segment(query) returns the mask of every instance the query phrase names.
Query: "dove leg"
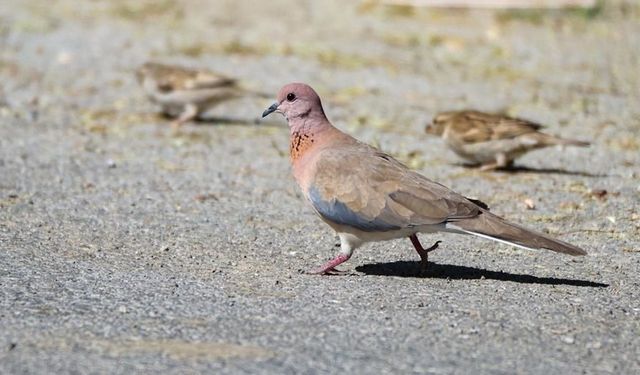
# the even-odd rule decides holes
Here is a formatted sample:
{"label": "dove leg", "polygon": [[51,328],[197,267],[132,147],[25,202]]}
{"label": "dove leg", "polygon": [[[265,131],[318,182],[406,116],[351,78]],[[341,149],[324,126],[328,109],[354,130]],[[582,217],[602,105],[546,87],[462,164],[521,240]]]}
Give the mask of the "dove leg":
{"label": "dove leg", "polygon": [[309,272],[309,273],[314,274],[327,274],[340,273],[343,271],[336,270],[335,267],[343,263],[348,260],[351,256],[340,254],[334,258],[320,267]]}
{"label": "dove leg", "polygon": [[341,241],[341,247],[340,254],[320,267],[309,272],[309,273],[314,274],[336,274],[343,273],[343,271],[337,270],[336,271],[335,267],[347,261],[352,256],[353,252],[362,242],[354,236],[349,234],[343,233],[338,233]]}
{"label": "dove leg", "polygon": [[175,128],[179,127],[185,123],[190,121],[194,119],[198,114],[198,107],[194,104],[187,104],[184,109],[183,111],[176,120],[172,122],[172,126]]}
{"label": "dove leg", "polygon": [[419,255],[421,259],[421,268],[426,270],[428,262],[428,253],[438,248],[440,241],[436,241],[432,246],[426,249],[423,248],[416,234],[414,234],[409,237],[415,249]]}

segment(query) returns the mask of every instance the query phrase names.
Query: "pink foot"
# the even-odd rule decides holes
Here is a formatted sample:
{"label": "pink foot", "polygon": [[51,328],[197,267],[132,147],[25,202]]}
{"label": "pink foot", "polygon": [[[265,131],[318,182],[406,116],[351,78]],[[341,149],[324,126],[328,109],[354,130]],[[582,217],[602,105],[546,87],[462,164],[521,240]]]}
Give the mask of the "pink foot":
{"label": "pink foot", "polygon": [[312,270],[307,273],[314,274],[336,274],[345,273],[346,271],[335,270],[335,267],[347,261],[351,257],[346,255],[341,254],[336,257],[319,268]]}

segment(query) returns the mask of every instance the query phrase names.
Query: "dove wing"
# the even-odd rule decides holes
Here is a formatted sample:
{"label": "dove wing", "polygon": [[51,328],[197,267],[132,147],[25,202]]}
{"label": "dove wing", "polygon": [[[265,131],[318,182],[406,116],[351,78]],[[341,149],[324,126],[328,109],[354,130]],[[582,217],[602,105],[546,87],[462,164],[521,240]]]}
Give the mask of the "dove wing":
{"label": "dove wing", "polygon": [[307,195],[317,213],[327,220],[340,224],[371,232],[396,230],[431,224],[438,224],[458,219],[475,217],[483,211],[478,205],[451,190],[412,171],[390,156],[364,144],[359,144],[354,147],[333,148],[322,151],[317,161],[313,180],[309,187]]}

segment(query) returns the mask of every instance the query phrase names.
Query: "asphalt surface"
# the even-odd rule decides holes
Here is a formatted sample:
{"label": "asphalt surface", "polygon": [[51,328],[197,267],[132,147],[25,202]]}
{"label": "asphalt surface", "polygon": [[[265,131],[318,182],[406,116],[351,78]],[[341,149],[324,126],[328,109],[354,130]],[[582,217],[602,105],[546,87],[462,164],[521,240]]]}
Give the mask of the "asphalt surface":
{"label": "asphalt surface", "polygon": [[[0,373],[327,373],[630,374],[640,372],[640,69],[640,8],[634,3],[613,2],[596,12],[429,11],[362,3],[321,2],[149,1],[48,2],[8,0],[0,6]],[[255,126],[252,121],[272,102],[247,98],[213,109],[208,120],[173,131],[139,89],[132,71],[148,59],[213,69],[242,79],[247,86],[274,93],[288,81],[305,81],[320,91],[328,117],[342,129],[385,150],[431,178],[490,205],[494,213],[586,248],[590,255],[578,258],[518,249],[477,238],[451,235],[421,236],[424,245],[443,239],[426,274],[419,273],[418,258],[408,240],[367,244],[344,266],[347,276],[314,276],[303,273],[337,254],[337,236],[312,213],[291,178],[287,153],[288,131],[282,118]],[[593,141],[591,148],[556,148],[531,153],[518,161],[519,171],[480,172],[466,168],[439,140],[425,135],[422,128],[436,112],[462,108],[501,110],[546,124],[550,133]],[[215,121],[216,117],[232,117],[242,121]]]}

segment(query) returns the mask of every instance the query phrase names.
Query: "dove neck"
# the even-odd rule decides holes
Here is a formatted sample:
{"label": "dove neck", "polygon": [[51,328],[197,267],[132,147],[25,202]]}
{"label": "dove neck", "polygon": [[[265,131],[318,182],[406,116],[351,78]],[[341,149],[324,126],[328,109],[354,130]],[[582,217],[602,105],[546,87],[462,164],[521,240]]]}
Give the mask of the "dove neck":
{"label": "dove neck", "polygon": [[324,115],[314,118],[310,116],[303,118],[298,118],[290,122],[290,152],[291,160],[295,161],[299,159],[310,149],[319,145],[319,143],[335,130],[336,130],[328,121]]}

